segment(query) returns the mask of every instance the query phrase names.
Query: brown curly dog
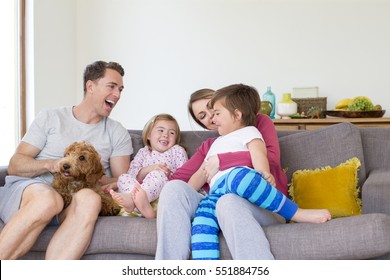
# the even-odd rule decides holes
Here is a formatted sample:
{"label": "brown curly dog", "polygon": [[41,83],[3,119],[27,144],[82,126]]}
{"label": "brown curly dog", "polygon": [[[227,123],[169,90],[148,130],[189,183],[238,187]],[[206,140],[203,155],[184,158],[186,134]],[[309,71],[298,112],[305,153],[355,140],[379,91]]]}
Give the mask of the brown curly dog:
{"label": "brown curly dog", "polygon": [[84,141],[79,142],[75,142],[66,148],[64,154],[64,158],[60,163],[60,172],[54,174],[53,187],[63,198],[65,208],[69,205],[72,199],[72,194],[84,188],[89,188],[93,190],[101,196],[102,204],[100,215],[107,216],[117,215],[121,209],[119,205],[115,203],[110,194],[105,194],[98,184],[99,179],[104,175],[104,169],[100,160],[100,156],[94,147],[90,144]]}

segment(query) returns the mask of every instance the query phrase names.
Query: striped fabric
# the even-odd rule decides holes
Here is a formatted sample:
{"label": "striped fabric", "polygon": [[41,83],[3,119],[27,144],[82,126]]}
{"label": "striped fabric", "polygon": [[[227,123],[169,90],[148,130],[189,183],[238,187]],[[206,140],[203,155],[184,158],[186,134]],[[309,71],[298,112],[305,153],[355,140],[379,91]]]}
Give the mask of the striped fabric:
{"label": "striped fabric", "polygon": [[192,236],[191,240],[192,246],[192,258],[199,260],[219,259],[220,255],[218,238],[219,226],[215,210],[218,199],[223,195],[229,193],[234,193],[246,199],[260,207],[280,214],[288,220],[294,215],[298,208],[298,206],[290,200],[282,193],[263,179],[262,175],[255,170],[245,167],[236,167],[228,173],[217,180],[210,190],[210,194],[201,201],[196,212],[192,225]]}

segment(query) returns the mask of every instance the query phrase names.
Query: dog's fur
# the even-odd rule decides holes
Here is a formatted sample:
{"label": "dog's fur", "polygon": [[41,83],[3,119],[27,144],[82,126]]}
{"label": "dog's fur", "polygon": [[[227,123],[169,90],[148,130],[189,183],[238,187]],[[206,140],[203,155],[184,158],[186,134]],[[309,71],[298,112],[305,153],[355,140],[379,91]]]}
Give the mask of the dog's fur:
{"label": "dog's fur", "polygon": [[60,163],[60,172],[54,174],[53,187],[64,199],[64,209],[71,203],[72,195],[81,189],[86,188],[90,188],[100,195],[102,202],[102,206],[100,215],[107,216],[117,215],[121,209],[119,205],[112,199],[111,195],[104,193],[100,186],[98,184],[99,179],[104,175],[104,170],[100,156],[94,147],[90,144],[84,141],[75,142],[66,148],[64,154],[64,158]]}

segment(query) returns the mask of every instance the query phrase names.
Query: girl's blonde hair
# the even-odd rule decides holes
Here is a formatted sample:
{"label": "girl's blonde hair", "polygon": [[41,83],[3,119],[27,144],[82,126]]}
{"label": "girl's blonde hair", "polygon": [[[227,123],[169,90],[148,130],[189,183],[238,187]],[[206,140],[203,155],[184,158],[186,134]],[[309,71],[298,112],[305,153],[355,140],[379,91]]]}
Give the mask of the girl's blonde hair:
{"label": "girl's blonde hair", "polygon": [[144,145],[149,147],[150,149],[152,148],[149,140],[148,139],[152,130],[157,122],[163,120],[167,121],[171,121],[175,123],[177,135],[175,144],[180,144],[181,138],[181,134],[179,126],[177,121],[172,115],[168,114],[160,114],[153,116],[145,125],[142,133],[142,137]]}
{"label": "girl's blonde hair", "polygon": [[202,123],[198,120],[194,114],[192,107],[192,104],[197,101],[205,99],[211,99],[213,96],[215,92],[214,90],[206,88],[195,91],[191,94],[189,102],[187,107],[190,114],[194,121],[202,127],[206,129],[208,128]]}

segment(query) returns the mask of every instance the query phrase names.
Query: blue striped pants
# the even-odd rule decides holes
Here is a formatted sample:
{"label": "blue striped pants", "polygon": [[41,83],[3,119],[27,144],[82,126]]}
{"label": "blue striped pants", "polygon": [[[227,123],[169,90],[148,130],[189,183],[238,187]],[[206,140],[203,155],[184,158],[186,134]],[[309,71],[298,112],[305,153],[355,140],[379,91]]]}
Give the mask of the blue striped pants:
{"label": "blue striped pants", "polygon": [[292,218],[297,210],[298,206],[265,180],[261,174],[254,170],[246,167],[236,167],[228,173],[221,177],[217,181],[212,187],[209,195],[202,199],[195,214],[195,217],[192,224],[192,235],[191,239],[192,253],[192,259],[198,260],[213,259],[219,259],[220,255],[218,237],[219,227],[215,209],[218,199],[223,195],[229,193],[234,193],[246,199],[260,207],[279,214],[288,220]]}

